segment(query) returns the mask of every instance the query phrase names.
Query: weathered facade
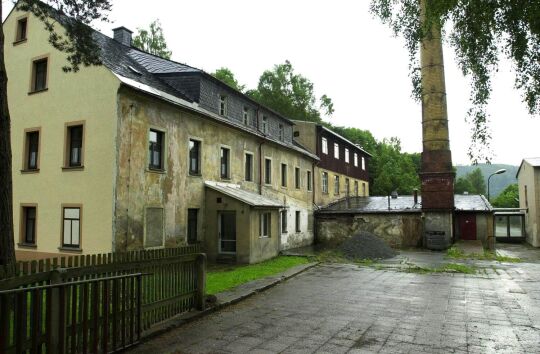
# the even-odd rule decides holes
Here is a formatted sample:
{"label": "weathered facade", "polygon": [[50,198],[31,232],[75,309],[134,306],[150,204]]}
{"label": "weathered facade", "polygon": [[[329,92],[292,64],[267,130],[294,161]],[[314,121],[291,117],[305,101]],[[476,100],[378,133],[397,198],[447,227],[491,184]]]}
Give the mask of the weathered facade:
{"label": "weathered facade", "polygon": [[315,169],[314,187],[315,193],[314,203],[319,206],[323,206],[347,197],[369,196],[369,162],[371,155],[359,146],[320,124],[309,122],[295,121],[295,139],[301,145],[318,156],[320,160]]}
{"label": "weathered facade", "polygon": [[528,158],[523,160],[517,173],[518,184],[519,188],[519,196],[520,208],[525,210],[525,229],[526,239],[528,243],[535,247],[540,247],[540,158]]}
{"label": "weathered facade", "polygon": [[[420,247],[424,246],[425,219],[422,210],[422,197],[400,196],[396,198],[378,197],[355,197],[345,201],[340,201],[317,212],[316,225],[316,242],[324,244],[336,245],[360,231],[367,231],[382,239],[391,246],[397,248]],[[452,225],[454,238],[452,242],[459,240],[481,240],[485,247],[489,247],[494,240],[493,219],[492,207],[483,196],[475,195],[456,195],[455,225]]]}
{"label": "weathered facade", "polygon": [[[94,37],[101,50],[103,66],[83,68],[76,74],[64,74],[65,56],[48,45],[47,33],[33,16],[14,10],[3,24],[7,36],[17,37],[22,17],[27,18],[26,39],[6,48],[6,62],[10,80],[9,92],[13,125],[12,135],[14,161],[22,161],[22,165],[14,164],[15,217],[18,258],[36,258],[67,253],[92,253],[166,247],[171,247],[190,242],[201,242],[206,246],[210,258],[219,258],[221,253],[239,262],[255,262],[275,256],[280,250],[313,243],[313,173],[318,157],[294,143],[292,122],[200,70],[148,54],[130,46],[130,32],[124,28],[115,29],[115,40],[95,32]],[[244,191],[242,196],[223,194],[228,189]]]}

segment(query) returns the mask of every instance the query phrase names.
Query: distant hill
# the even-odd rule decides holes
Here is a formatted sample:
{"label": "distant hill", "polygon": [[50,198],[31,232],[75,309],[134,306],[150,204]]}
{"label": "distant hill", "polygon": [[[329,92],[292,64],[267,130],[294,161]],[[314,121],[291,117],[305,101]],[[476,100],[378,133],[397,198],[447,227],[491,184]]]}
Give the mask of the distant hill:
{"label": "distant hill", "polygon": [[486,189],[487,187],[487,180],[489,175],[500,169],[507,169],[506,173],[494,176],[491,178],[490,189],[491,198],[498,196],[508,185],[517,183],[516,174],[519,166],[500,164],[480,164],[476,165],[456,165],[456,178],[461,177],[471,172],[477,168],[480,168],[484,176],[486,183]]}

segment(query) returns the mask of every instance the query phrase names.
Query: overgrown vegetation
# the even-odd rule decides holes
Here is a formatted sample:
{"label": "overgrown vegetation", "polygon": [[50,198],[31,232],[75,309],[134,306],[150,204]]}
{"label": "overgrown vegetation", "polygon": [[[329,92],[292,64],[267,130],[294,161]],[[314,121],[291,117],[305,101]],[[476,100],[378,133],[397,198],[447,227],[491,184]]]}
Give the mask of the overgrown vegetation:
{"label": "overgrown vegetation", "polygon": [[447,250],[447,258],[458,259],[486,260],[502,262],[506,262],[515,263],[521,262],[521,258],[510,257],[501,255],[495,251],[495,252],[484,250],[483,254],[473,253],[467,254],[458,248],[454,246]]}
{"label": "overgrown vegetation", "polygon": [[401,271],[411,273],[427,274],[436,273],[452,273],[473,274],[477,274],[477,268],[469,265],[456,263],[448,263],[442,265],[438,267],[425,267],[417,265],[411,265],[407,267],[401,269]]}
{"label": "overgrown vegetation", "polygon": [[490,202],[494,207],[501,208],[519,208],[519,191],[518,184],[511,184],[504,189],[495,199]]}
{"label": "overgrown vegetation", "polygon": [[454,189],[456,194],[462,194],[467,191],[469,194],[484,195],[486,194],[486,184],[484,176],[482,172],[478,167],[471,172],[462,177],[458,177],[455,183]]}
{"label": "overgrown vegetation", "polygon": [[232,267],[226,270],[209,270],[207,274],[207,294],[215,294],[235,287],[250,281],[262,278],[282,272],[297,265],[306,264],[311,261],[305,257],[280,256],[273,259],[256,264],[237,267]]}

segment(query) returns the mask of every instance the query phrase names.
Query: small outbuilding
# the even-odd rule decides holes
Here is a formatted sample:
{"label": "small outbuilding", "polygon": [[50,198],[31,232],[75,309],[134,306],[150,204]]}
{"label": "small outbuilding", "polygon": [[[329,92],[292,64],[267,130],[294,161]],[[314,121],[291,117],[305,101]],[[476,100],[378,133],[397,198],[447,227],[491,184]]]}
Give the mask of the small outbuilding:
{"label": "small outbuilding", "polygon": [[[424,218],[420,196],[401,196],[387,197],[375,196],[373,197],[355,197],[343,199],[316,212],[316,242],[326,244],[337,244],[359,231],[366,231],[372,233],[386,241],[391,246],[397,248],[424,247]],[[483,195],[455,195],[454,199],[455,203],[453,230],[453,241],[461,240],[480,240],[486,248],[494,241],[493,222],[493,208]]]}

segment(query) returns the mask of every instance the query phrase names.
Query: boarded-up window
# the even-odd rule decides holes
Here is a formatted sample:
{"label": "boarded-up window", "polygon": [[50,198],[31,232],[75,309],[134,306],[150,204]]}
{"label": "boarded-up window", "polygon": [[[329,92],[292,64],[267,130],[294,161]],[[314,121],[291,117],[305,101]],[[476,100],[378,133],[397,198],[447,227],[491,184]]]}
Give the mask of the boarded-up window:
{"label": "boarded-up window", "polygon": [[146,208],[145,227],[145,242],[144,244],[145,248],[159,247],[163,246],[163,234],[164,227],[163,212],[163,208]]}

